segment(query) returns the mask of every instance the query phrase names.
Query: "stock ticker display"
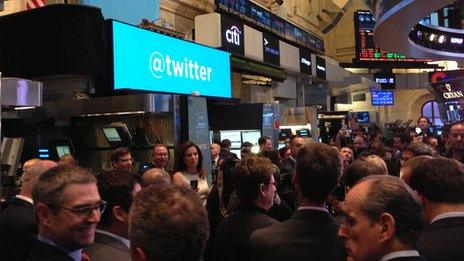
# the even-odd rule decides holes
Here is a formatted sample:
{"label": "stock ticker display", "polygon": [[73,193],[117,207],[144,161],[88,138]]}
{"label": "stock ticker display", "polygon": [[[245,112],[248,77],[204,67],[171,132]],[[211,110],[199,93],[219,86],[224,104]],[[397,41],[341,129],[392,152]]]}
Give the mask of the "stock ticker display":
{"label": "stock ticker display", "polygon": [[291,42],[297,43],[301,46],[308,48],[320,53],[324,53],[324,44],[323,40],[285,20],[271,13],[267,10],[247,0],[215,0],[216,8],[219,11],[234,15],[249,24],[266,30],[278,36]]}
{"label": "stock ticker display", "polygon": [[383,62],[387,61],[398,62],[427,62],[432,61],[425,59],[417,59],[409,58],[403,55],[387,51],[382,49],[375,46],[374,37],[374,31],[376,20],[374,15],[370,11],[366,10],[357,10],[354,15],[355,30],[356,52],[356,58],[360,61],[379,61]]}

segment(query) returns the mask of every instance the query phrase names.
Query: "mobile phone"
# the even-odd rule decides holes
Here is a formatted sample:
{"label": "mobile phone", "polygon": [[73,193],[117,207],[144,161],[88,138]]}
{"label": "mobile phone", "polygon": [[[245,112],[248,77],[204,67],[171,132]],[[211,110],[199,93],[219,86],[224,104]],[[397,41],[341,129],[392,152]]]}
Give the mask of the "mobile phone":
{"label": "mobile phone", "polygon": [[198,180],[191,180],[190,183],[190,187],[195,190],[198,188]]}

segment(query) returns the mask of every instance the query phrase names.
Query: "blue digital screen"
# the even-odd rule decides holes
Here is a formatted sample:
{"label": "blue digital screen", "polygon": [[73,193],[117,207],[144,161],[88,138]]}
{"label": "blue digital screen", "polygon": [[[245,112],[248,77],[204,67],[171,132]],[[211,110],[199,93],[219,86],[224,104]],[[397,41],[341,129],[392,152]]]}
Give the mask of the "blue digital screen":
{"label": "blue digital screen", "polygon": [[231,84],[230,53],[171,37],[112,20],[113,68],[114,90],[124,89],[154,92],[161,92],[181,94],[189,94],[196,93],[196,95],[231,98]]}
{"label": "blue digital screen", "polygon": [[373,90],[371,91],[372,101],[372,105],[375,106],[383,106],[394,105],[394,96],[393,91],[385,91]]}

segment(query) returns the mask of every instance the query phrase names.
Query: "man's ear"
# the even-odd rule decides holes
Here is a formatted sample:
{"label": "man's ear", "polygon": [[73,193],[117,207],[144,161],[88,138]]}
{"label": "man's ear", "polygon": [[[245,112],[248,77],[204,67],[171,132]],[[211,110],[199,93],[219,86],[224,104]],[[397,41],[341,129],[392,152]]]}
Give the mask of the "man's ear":
{"label": "man's ear", "polygon": [[147,259],[147,257],[144,251],[139,247],[135,247],[135,249],[131,251],[132,260],[135,261],[146,261]]}
{"label": "man's ear", "polygon": [[380,238],[380,242],[385,242],[389,240],[394,236],[396,228],[396,222],[394,218],[391,214],[387,213],[382,213],[380,217],[378,222],[380,226],[380,235],[379,233]]}
{"label": "man's ear", "polygon": [[35,209],[36,215],[38,222],[48,227],[51,227],[52,225],[52,224],[50,220],[50,216],[54,213],[51,213],[51,209],[45,204],[41,203],[38,203]]}
{"label": "man's ear", "polygon": [[128,222],[128,213],[120,206],[114,206],[112,210],[112,213],[115,219],[119,220],[121,222]]}

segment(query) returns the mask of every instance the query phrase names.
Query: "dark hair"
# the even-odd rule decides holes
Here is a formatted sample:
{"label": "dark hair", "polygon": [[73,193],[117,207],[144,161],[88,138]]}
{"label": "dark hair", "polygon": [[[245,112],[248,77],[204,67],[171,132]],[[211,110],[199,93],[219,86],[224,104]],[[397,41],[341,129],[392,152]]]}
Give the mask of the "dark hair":
{"label": "dark hair", "polygon": [[220,147],[222,148],[226,148],[230,146],[231,146],[231,141],[228,139],[223,139],[220,143]]}
{"label": "dark hair", "polygon": [[298,179],[298,185],[302,196],[311,201],[317,203],[322,203],[326,201],[328,197],[337,185],[341,174],[341,161],[339,152],[326,144],[318,143],[311,143],[305,147],[301,148],[296,159],[296,175]]}
{"label": "dark hair", "polygon": [[424,196],[427,199],[433,202],[456,203],[464,203],[464,165],[461,163],[455,160],[447,158],[432,158],[434,159],[425,160],[413,170],[409,181],[409,185],[420,194]]}
{"label": "dark hair", "polygon": [[370,162],[368,162],[361,160],[355,160],[352,164],[348,165],[344,170],[344,173],[343,178],[345,186],[352,188],[358,181],[367,176],[372,175],[382,175],[383,173],[382,169],[379,167]]}
{"label": "dark hair", "polygon": [[244,160],[243,160],[237,164],[235,168],[236,184],[237,193],[243,203],[247,203],[252,202],[258,197],[259,188],[262,183],[266,185],[270,183],[271,177],[274,169],[270,160],[266,158],[262,157],[251,156]]}
{"label": "dark hair", "polygon": [[422,119],[424,119],[422,118],[426,119],[429,126],[431,125],[431,122],[429,118],[425,116],[421,115],[423,116],[421,116],[418,118],[417,123]]}
{"label": "dark hair", "polygon": [[403,133],[405,134],[399,134],[395,135],[395,138],[400,138],[400,142],[403,144],[408,144],[412,142],[412,138],[409,134]]}
{"label": "dark hair", "polygon": [[283,147],[278,150],[279,152],[279,154],[282,160],[284,158],[287,151],[291,149],[290,148],[284,147]]}
{"label": "dark hair", "polygon": [[259,138],[258,141],[258,145],[260,146],[265,145],[267,140],[270,140],[270,137],[266,136],[263,136]]}
{"label": "dark hair", "polygon": [[383,213],[387,213],[394,217],[395,223],[395,235],[398,240],[407,246],[412,248],[416,248],[416,242],[420,235],[424,221],[421,205],[411,189],[401,180],[396,177],[385,175],[373,175],[363,178],[361,182],[368,181],[370,185],[362,203],[361,210],[368,216],[370,220],[378,221],[380,217]]}
{"label": "dark hair", "polygon": [[246,141],[242,143],[241,148],[241,149],[246,148],[251,149],[253,146],[254,145],[250,142]]}
{"label": "dark hair", "polygon": [[404,149],[404,151],[408,151],[412,153],[415,156],[427,155],[430,156],[435,156],[435,151],[431,146],[424,143],[416,142],[414,142],[410,144]]}
{"label": "dark hair", "polygon": [[280,165],[282,165],[280,160],[280,156],[278,151],[273,149],[265,149],[261,152],[261,156],[262,156],[271,160],[272,164],[276,165],[276,166],[280,167]]}
{"label": "dark hair", "polygon": [[132,193],[134,189],[134,185],[137,183],[136,179],[126,172],[121,172],[113,170],[105,170],[97,175],[97,182],[98,189],[100,196],[103,200],[107,202],[107,211],[103,212],[99,223],[99,227],[105,228],[111,225],[113,212],[113,207],[118,206],[122,207],[122,209],[128,213],[132,204],[133,200]]}
{"label": "dark hair", "polygon": [[116,162],[120,159],[118,158],[127,154],[130,154],[130,150],[129,149],[124,147],[120,147],[112,151],[110,158],[111,162]]}
{"label": "dark hair", "polygon": [[175,168],[176,166],[175,172],[185,171],[186,169],[186,165],[184,161],[185,152],[188,148],[193,147],[195,147],[197,151],[198,155],[198,163],[196,167],[196,169],[199,174],[200,178],[206,178],[206,172],[203,168],[203,156],[201,151],[198,146],[194,143],[190,141],[186,141],[181,144],[178,148],[176,155],[176,163]]}
{"label": "dark hair", "polygon": [[202,256],[209,233],[208,215],[199,198],[198,193],[189,188],[179,187],[174,186],[170,187],[163,187],[152,185],[141,190],[135,198],[130,214],[129,237],[133,248],[140,247],[144,252],[149,260],[168,261],[174,260],[177,261],[198,261]]}

